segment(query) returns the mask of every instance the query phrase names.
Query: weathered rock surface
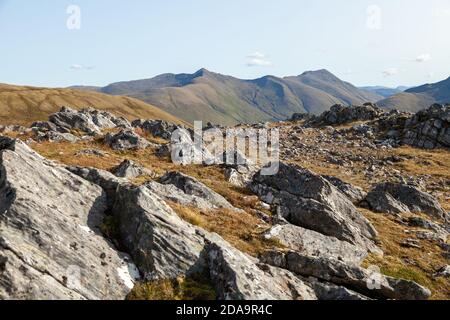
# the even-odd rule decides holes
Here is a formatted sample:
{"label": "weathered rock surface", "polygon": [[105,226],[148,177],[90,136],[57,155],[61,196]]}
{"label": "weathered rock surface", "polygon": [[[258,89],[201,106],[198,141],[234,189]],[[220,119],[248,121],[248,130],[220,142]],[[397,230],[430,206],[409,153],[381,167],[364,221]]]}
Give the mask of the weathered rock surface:
{"label": "weathered rock surface", "polygon": [[[49,117],[49,122],[56,126],[56,130],[62,133],[69,133],[73,130],[78,130],[90,134],[97,134],[103,129],[108,129],[117,127],[124,128],[131,128],[130,123],[125,119],[121,117],[117,117],[108,112],[98,110],[91,108],[85,109],[78,111],[64,106],[60,111],[54,114]],[[50,130],[54,130],[52,124],[48,125]],[[42,123],[38,126],[42,127]]]}
{"label": "weathered rock surface", "polygon": [[276,238],[286,247],[309,256],[331,258],[348,263],[346,264],[360,265],[367,255],[367,250],[344,241],[338,240],[337,238],[326,236],[320,233],[289,224],[282,225],[278,225],[273,227],[265,236],[270,239]]}
{"label": "weathered rock surface", "polygon": [[204,264],[201,262],[200,255],[204,247],[204,239],[199,229],[182,220],[162,199],[152,193],[145,187],[134,188],[129,186],[119,186],[112,212],[117,219],[120,232],[121,243],[131,255],[139,269],[147,280],[162,279],[171,279],[191,273],[200,272]]}
{"label": "weathered rock surface", "polygon": [[[161,178],[159,182],[164,185],[172,185],[181,190],[184,194],[188,196],[192,196],[192,202],[198,203],[198,205],[206,204],[210,209],[219,208],[235,209],[225,198],[209,188],[200,182],[196,179],[178,172],[169,172]],[[203,201],[197,200],[202,199]]]}
{"label": "weathered rock surface", "polygon": [[173,132],[181,127],[172,123],[160,120],[147,120],[139,119],[132,122],[132,127],[140,128],[145,131],[154,136],[154,137],[158,137],[166,140],[170,140]]}
{"label": "weathered rock surface", "polygon": [[252,191],[260,197],[265,203],[278,205],[280,215],[292,224],[308,229],[316,231],[365,248],[374,247],[371,241],[376,238],[377,232],[370,223],[340,191],[329,182],[320,176],[297,166],[280,163],[278,174],[271,176],[263,176],[258,172],[254,177],[251,187]]}
{"label": "weathered rock surface", "polygon": [[133,286],[133,282],[138,275],[128,256],[117,251],[100,235],[99,228],[103,221],[106,204],[106,198],[101,188],[80,178],[61,167],[41,157],[21,142],[1,137],[0,142],[0,212],[0,260],[2,264],[0,282],[0,298],[7,299],[124,299]]}
{"label": "weathered rock surface", "polygon": [[206,258],[210,272],[210,276],[216,290],[219,299],[229,300],[314,300],[317,298],[314,291],[308,283],[289,271],[263,264],[258,264],[257,260],[243,253],[232,247],[226,242],[216,235],[210,235],[205,248],[205,252]]}
{"label": "weathered rock surface", "polygon": [[355,291],[374,298],[413,300],[421,300],[428,299],[432,293],[428,289],[414,282],[401,279],[397,279],[372,272],[369,270],[354,266],[349,265],[335,260],[307,256],[296,252],[280,253],[282,252],[271,252],[262,257],[261,261],[278,267],[284,268],[302,276],[310,277],[310,276],[339,285],[341,285]]}
{"label": "weathered rock surface", "polygon": [[366,197],[367,193],[361,188],[354,186],[351,184],[347,183],[336,177],[328,176],[323,176],[323,177],[336,187],[336,188],[348,197],[352,202],[352,203],[356,204],[360,202]]}
{"label": "weathered rock surface", "polygon": [[406,212],[425,213],[431,216],[442,219],[444,218],[446,214],[437,200],[427,193],[421,191],[415,187],[409,185],[392,183],[383,183],[376,186],[367,196],[364,200],[373,211],[385,213],[399,213]]}
{"label": "weathered rock surface", "polygon": [[132,179],[141,176],[153,176],[153,175],[152,171],[130,160],[124,160],[116,169],[115,167],[114,174],[118,177]]}
{"label": "weathered rock surface", "polygon": [[105,136],[104,140],[106,144],[110,146],[112,149],[121,151],[130,150],[135,150],[144,149],[154,145],[131,130],[122,130],[115,134],[109,133]]}
{"label": "weathered rock surface", "polygon": [[349,106],[335,105],[331,107],[329,111],[327,111],[320,115],[311,119],[307,122],[306,126],[315,126],[338,125],[352,122],[357,121],[361,121],[372,120],[378,117],[384,113],[384,111],[375,105],[369,103],[362,106]]}

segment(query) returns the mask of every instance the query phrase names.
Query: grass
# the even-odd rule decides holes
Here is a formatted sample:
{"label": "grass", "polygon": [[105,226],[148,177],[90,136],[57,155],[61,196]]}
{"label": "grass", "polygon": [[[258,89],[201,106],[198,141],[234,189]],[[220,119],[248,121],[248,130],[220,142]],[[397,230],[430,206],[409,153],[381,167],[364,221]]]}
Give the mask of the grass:
{"label": "grass", "polygon": [[137,284],[127,297],[127,300],[168,300],[172,301],[177,300],[188,301],[192,300],[201,301],[207,301],[216,300],[217,295],[207,275],[203,274],[196,274],[188,277],[182,277],[175,279],[165,279],[144,283]]}

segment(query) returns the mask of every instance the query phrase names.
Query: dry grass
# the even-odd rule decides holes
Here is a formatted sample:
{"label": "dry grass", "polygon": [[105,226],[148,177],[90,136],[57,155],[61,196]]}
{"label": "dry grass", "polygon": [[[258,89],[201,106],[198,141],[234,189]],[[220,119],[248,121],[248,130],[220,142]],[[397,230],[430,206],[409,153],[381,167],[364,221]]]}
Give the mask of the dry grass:
{"label": "dry grass", "polygon": [[420,240],[421,249],[407,248],[401,245],[407,238],[414,238],[413,233],[405,233],[405,229],[412,230],[422,230],[418,228],[405,227],[397,222],[394,216],[378,214],[372,212],[364,209],[360,209],[368,219],[372,222],[379,233],[380,245],[384,253],[383,257],[372,255],[365,261],[364,266],[375,265],[380,267],[382,273],[392,276],[414,281],[428,288],[432,291],[432,299],[450,299],[450,280],[445,278],[434,278],[433,275],[437,270],[448,263],[443,254],[443,249],[433,242],[424,240]]}

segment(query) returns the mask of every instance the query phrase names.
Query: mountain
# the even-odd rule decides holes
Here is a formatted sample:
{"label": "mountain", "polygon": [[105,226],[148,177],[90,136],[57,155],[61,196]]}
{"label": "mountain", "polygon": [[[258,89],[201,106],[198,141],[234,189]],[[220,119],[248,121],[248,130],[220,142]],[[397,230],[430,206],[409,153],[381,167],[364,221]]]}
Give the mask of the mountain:
{"label": "mountain", "polygon": [[372,92],[385,98],[387,98],[399,93],[400,93],[410,88],[405,86],[400,86],[396,88],[392,88],[381,86],[367,86],[365,87],[360,87],[360,89],[361,89]]}
{"label": "mountain", "polygon": [[307,112],[318,114],[328,109],[334,104],[361,104],[365,102],[376,102],[384,97],[368,91],[359,89],[349,83],[343,81],[326,70],[306,72],[298,76],[281,78],[273,76],[267,76],[252,80],[245,80],[212,72],[205,69],[201,69],[193,74],[163,74],[150,79],[114,83],[102,88],[92,87],[75,87],[80,89],[100,92],[113,95],[124,95],[136,98],[156,106],[179,118],[189,121],[200,120],[227,125],[231,125],[242,122],[247,123],[275,120],[283,120],[298,112]]}
{"label": "mountain", "polygon": [[150,119],[160,119],[178,123],[182,121],[171,115],[153,106],[136,99],[128,97],[114,96],[93,92],[70,89],[57,89],[41,88],[0,84],[0,123],[4,125],[7,124],[15,124],[28,125],[35,121],[42,120],[47,120],[48,116],[57,111],[63,106],[69,106],[76,109],[88,107],[94,107],[98,109],[110,111],[118,115],[123,116],[129,119],[143,118]]}
{"label": "mountain", "polygon": [[400,93],[378,102],[379,106],[389,109],[398,109],[412,112],[416,112],[426,108],[435,103],[439,103],[443,104],[450,103],[450,76],[449,78],[440,82],[432,84],[427,84],[417,87],[409,89],[402,93]]}

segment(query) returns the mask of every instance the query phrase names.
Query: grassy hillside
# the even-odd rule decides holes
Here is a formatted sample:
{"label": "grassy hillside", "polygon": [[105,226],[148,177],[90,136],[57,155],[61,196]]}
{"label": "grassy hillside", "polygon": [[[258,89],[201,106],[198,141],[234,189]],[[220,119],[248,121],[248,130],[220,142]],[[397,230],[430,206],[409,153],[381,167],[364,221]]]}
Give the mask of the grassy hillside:
{"label": "grassy hillside", "polygon": [[183,121],[153,106],[136,99],[128,97],[114,96],[93,92],[70,89],[54,89],[18,86],[4,84],[0,84],[0,124],[13,124],[30,125],[32,122],[40,120],[47,120],[48,116],[57,111],[63,106],[68,106],[77,109],[88,107],[94,107],[97,109],[106,110],[118,115],[123,116],[131,120],[139,118],[154,119],[160,119],[178,123]]}

